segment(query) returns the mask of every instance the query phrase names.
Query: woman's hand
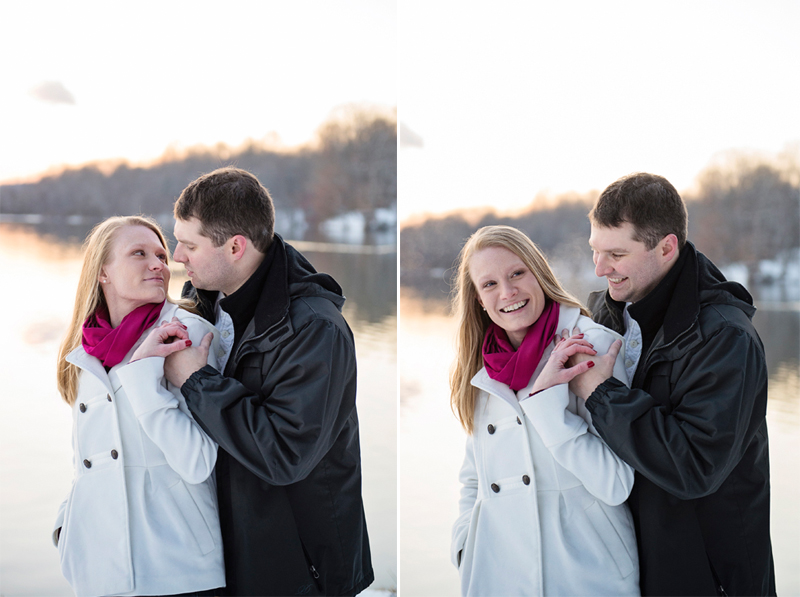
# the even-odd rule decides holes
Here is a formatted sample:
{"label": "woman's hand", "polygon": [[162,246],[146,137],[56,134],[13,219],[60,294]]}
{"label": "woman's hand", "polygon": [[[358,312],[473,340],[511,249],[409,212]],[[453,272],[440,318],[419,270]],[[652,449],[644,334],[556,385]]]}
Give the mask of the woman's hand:
{"label": "woman's hand", "polygon": [[172,322],[162,322],[160,326],[152,330],[142,344],[137,348],[132,357],[130,362],[149,357],[156,356],[165,357],[171,354],[184,349],[193,344],[189,338],[186,326],[179,321],[177,317],[173,317]]}
{"label": "woman's hand", "polygon": [[594,366],[594,362],[590,360],[585,361],[570,367],[566,364],[572,356],[579,354],[584,354],[592,356],[597,354],[592,345],[585,339],[582,333],[569,334],[568,330],[563,330],[562,335],[551,353],[549,358],[536,380],[529,396],[554,386],[570,382],[575,377],[587,371]]}

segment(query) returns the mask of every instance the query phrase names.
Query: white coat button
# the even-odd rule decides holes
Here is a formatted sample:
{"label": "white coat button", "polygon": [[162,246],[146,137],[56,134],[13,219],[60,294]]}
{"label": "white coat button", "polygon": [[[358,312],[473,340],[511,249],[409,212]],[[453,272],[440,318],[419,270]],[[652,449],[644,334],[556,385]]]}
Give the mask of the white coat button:
{"label": "white coat button", "polygon": [[111,455],[112,459],[116,460],[118,457],[118,452],[115,450],[111,450]]}
{"label": "white coat button", "polygon": [[109,393],[107,396],[107,398],[108,402],[112,402],[112,398]]}
{"label": "white coat button", "polygon": [[631,347],[635,348],[639,345],[638,340],[635,340],[635,339],[631,341],[630,344]]}
{"label": "white coat button", "polygon": [[87,459],[86,458],[83,462],[84,466],[87,468],[91,468],[91,462]]}
{"label": "white coat button", "polygon": [[492,486],[491,487],[492,491],[496,493],[499,493],[500,489],[499,485],[498,485],[494,483],[490,485]]}
{"label": "white coat button", "polygon": [[525,485],[529,485],[530,483],[530,477],[527,475],[523,475],[522,480]]}
{"label": "white coat button", "polygon": [[489,434],[494,434],[495,430],[495,429],[494,425],[490,424],[489,424],[487,428]]}
{"label": "white coat button", "polygon": [[80,403],[79,408],[79,409],[81,413],[85,413],[87,409],[86,405],[84,403]]}
{"label": "white coat button", "polygon": [[223,330],[221,333],[222,337],[227,339],[229,337],[230,333],[228,330]]}
{"label": "white coat button", "polygon": [[633,365],[633,361],[629,359],[626,359],[625,364],[626,367],[630,367]]}

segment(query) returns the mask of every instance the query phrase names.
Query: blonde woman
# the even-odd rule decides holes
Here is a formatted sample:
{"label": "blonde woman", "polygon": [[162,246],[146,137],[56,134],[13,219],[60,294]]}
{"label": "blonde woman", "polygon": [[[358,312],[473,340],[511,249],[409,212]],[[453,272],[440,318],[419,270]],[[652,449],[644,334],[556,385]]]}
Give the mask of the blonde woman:
{"label": "blonde woman", "polygon": [[[577,354],[615,360],[615,377],[627,381],[617,334],[592,322],[586,309],[561,287],[543,255],[525,234],[508,226],[488,226],[477,231],[461,249],[454,304],[459,323],[456,366],[451,377],[451,406],[468,434],[466,454],[460,477],[462,486],[458,518],[453,528],[451,558],[459,570],[463,595],[634,595],[639,594],[637,553],[633,523],[625,502],[633,485],[633,470],[612,452],[594,430],[582,401],[569,391],[568,382],[594,365],[591,359],[569,368],[569,358]],[[605,353],[615,344],[610,357],[593,356]],[[556,331],[568,330],[562,339]]]}
{"label": "blonde woman", "polygon": [[225,584],[222,548],[213,472],[218,447],[189,414],[180,391],[164,380],[164,356],[203,340],[214,328],[203,319],[183,309],[168,297],[169,272],[167,243],[158,225],[148,217],[113,217],[97,225],[87,238],[74,311],[58,360],[58,388],[64,400],[72,407],[75,475],[71,491],[59,510],[52,537],[60,553],[62,572],[78,596],[195,594],[210,595]]}

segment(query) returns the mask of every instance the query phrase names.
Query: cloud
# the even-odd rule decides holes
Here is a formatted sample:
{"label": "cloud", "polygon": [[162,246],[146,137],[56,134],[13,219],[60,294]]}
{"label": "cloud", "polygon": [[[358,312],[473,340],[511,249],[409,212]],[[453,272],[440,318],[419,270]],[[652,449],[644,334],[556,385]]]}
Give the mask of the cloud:
{"label": "cloud", "polygon": [[74,105],[76,102],[74,97],[70,91],[59,81],[43,81],[29,90],[29,94],[35,98],[44,102],[54,104],[69,104]]}
{"label": "cloud", "polygon": [[422,147],[424,146],[422,137],[418,134],[411,130],[408,126],[401,122],[399,125],[399,143],[400,147]]}

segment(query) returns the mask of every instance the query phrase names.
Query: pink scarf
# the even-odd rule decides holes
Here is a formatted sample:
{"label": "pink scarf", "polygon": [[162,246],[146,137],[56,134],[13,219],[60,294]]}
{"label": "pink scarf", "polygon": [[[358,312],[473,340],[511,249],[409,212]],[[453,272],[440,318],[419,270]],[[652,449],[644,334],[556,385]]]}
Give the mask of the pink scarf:
{"label": "pink scarf", "polygon": [[119,364],[143,333],[156,322],[164,305],[163,301],[160,303],[146,304],[139,307],[127,314],[116,328],[112,328],[107,308],[101,306],[83,323],[82,345],[87,353],[98,358],[107,369]]}
{"label": "pink scarf", "polygon": [[493,322],[487,330],[482,348],[484,361],[487,373],[493,379],[508,385],[512,390],[517,391],[527,386],[547,346],[552,341],[557,328],[559,315],[559,303],[548,299],[543,312],[534,324],[530,326],[521,345],[515,350],[511,344],[505,331]]}

